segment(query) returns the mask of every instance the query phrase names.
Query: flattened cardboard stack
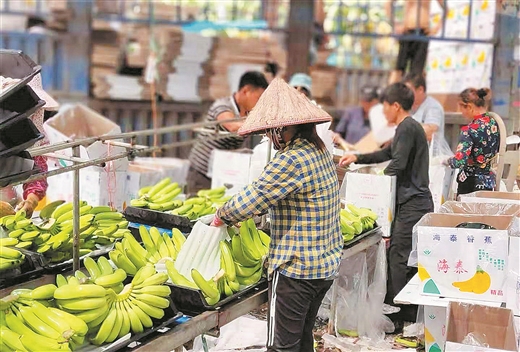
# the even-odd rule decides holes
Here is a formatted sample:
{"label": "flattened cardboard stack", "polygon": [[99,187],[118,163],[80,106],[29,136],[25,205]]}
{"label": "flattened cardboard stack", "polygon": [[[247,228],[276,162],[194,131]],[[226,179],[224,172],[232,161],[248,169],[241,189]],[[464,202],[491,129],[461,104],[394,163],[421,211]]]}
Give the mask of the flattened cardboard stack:
{"label": "flattened cardboard stack", "polygon": [[210,87],[209,91],[210,99],[214,99],[228,95],[232,93],[228,81],[229,69],[231,65],[238,64],[265,65],[266,62],[272,60],[280,64],[281,68],[280,74],[283,75],[285,70],[286,57],[286,53],[275,39],[269,37],[265,38],[228,38],[220,37],[215,40],[214,56],[211,61],[213,74],[210,79]]}
{"label": "flattened cardboard stack", "polygon": [[168,100],[193,102],[197,102],[201,101],[201,94],[200,87],[204,92],[204,76],[208,76],[208,66],[204,64],[210,58],[210,54],[213,44],[213,39],[208,37],[204,37],[198,34],[185,32],[183,35],[183,41],[180,55],[173,60],[173,68],[167,76],[165,91],[165,99]]}
{"label": "flattened cardboard stack", "polygon": [[102,22],[99,21],[94,23],[91,39],[92,41],[92,51],[91,62],[92,66],[91,71],[91,77],[93,88],[93,93],[95,97],[106,99],[110,97],[109,91],[111,87],[107,79],[110,76],[116,75],[118,66],[120,61],[120,46],[121,40],[118,32],[108,27],[102,26]]}
{"label": "flattened cardboard stack", "polygon": [[[158,80],[156,84],[156,91],[166,101],[196,102],[213,100],[231,94],[234,87],[230,87],[229,78],[236,65],[247,65],[261,70],[267,61],[275,61],[281,65],[281,75],[285,70],[286,53],[282,46],[274,37],[256,38],[216,38],[203,36],[197,33],[185,32],[179,27],[169,26],[154,26],[153,36],[157,42],[158,52],[156,69],[158,74]],[[132,100],[151,100],[150,85],[145,82],[142,76],[133,76],[119,75],[118,70],[124,52],[125,66],[132,69],[142,69],[145,73],[150,51],[151,28],[146,25],[126,24],[116,31],[95,21],[94,25],[96,35],[93,36],[92,71],[93,95],[98,98]]]}

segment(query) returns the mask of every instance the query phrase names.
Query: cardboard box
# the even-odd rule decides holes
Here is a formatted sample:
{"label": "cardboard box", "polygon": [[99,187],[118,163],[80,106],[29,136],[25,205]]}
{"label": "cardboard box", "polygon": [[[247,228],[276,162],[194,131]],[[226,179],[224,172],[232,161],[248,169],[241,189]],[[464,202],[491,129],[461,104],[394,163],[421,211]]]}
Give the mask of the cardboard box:
{"label": "cardboard box", "polygon": [[345,185],[344,188],[345,190],[341,195],[347,203],[351,203],[358,207],[365,207],[370,209],[378,215],[377,223],[381,226],[383,233],[386,237],[390,236],[390,230],[391,224],[394,218],[395,209],[396,187],[396,178],[392,176],[379,175],[371,174],[375,169],[371,167],[364,167],[356,173],[352,172],[346,173],[344,180]]}
{"label": "cardboard box", "polygon": [[506,307],[512,310],[515,316],[520,316],[520,237],[510,236],[509,241],[508,273],[507,278],[507,286],[506,303]]}
{"label": "cardboard box", "polygon": [[[416,226],[418,266],[422,294],[427,295],[470,299],[484,301],[505,302],[506,288],[506,279],[508,267],[508,239],[513,223],[513,216],[494,216],[443,214],[430,213],[424,216]],[[483,223],[492,226],[496,230],[489,230],[455,227],[462,223]]]}
{"label": "cardboard box", "polygon": [[486,302],[471,300],[458,299],[438,297],[426,296],[421,294],[421,283],[418,275],[415,275],[394,299],[395,304],[403,304],[407,305],[412,304],[418,305],[424,307],[424,323],[425,331],[424,336],[426,352],[443,352],[444,350],[446,339],[447,309],[450,302],[457,302],[469,304],[476,304],[493,307],[500,307],[501,303],[497,302]]}
{"label": "cardboard box", "polygon": [[479,191],[468,194],[462,195],[459,197],[461,202],[476,202],[483,203],[520,204],[520,193],[506,192],[482,191]]}
{"label": "cardboard box", "polygon": [[424,331],[425,351],[438,352],[444,351],[444,347],[446,340],[447,307],[443,306],[424,305]]}
{"label": "cardboard box", "polygon": [[219,150],[214,150],[213,155],[212,182],[211,187],[214,188],[222,186],[226,186],[227,188],[226,194],[231,195],[235,194],[249,184],[249,178],[250,166],[252,154],[250,153],[238,152]]}
{"label": "cardboard box", "polygon": [[[445,348],[445,352],[462,351],[518,351],[518,347],[513,318],[511,310],[504,308],[491,307],[472,304],[464,304],[451,302],[448,308],[448,315],[447,332]],[[462,344],[463,340],[470,332],[478,336],[482,336],[490,347],[481,347]]]}
{"label": "cardboard box", "polygon": [[[86,201],[91,205],[95,206],[100,205],[109,205],[121,211],[125,208],[126,182],[126,172],[107,172],[98,168],[85,168],[80,171],[80,199]],[[73,201],[73,172],[67,172],[59,175],[52,176],[47,179],[49,186],[46,197],[49,203],[58,200]]]}
{"label": "cardboard box", "polygon": [[[121,129],[118,125],[82,104],[75,104],[62,108],[59,113],[44,123],[44,129],[50,143],[57,143],[70,140],[110,135],[121,133]],[[86,147],[80,146],[80,158],[91,160],[125,152],[126,148],[111,146],[98,141]],[[128,162],[127,158],[123,158],[107,163],[106,170],[121,171],[126,171],[128,166]],[[72,156],[72,148],[56,152],[56,154],[62,153],[68,156]]]}

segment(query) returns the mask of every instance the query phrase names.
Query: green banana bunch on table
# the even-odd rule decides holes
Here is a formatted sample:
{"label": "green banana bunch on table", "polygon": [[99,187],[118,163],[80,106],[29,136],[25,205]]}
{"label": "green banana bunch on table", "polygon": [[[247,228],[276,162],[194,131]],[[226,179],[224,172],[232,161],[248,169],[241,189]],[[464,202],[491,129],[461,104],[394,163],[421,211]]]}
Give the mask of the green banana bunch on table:
{"label": "green banana bunch on table", "polygon": [[154,185],[141,188],[138,193],[139,198],[130,201],[131,206],[139,208],[144,208],[156,211],[170,212],[172,215],[185,216],[191,220],[195,220],[203,216],[215,213],[217,208],[231,198],[225,196],[226,188],[224,186],[212,189],[205,189],[197,192],[197,196],[185,200],[175,199],[182,193],[182,189],[177,182],[172,182],[170,178],[165,178]]}
{"label": "green banana bunch on table", "polygon": [[[8,237],[17,241],[16,247],[35,251],[42,254],[52,263],[58,263],[72,258],[74,220],[73,215],[73,202],[55,201],[47,205],[41,210],[39,219],[25,219],[25,215],[22,211],[0,219],[0,226],[7,230]],[[91,206],[84,201],[80,201],[79,217],[80,239],[80,256],[86,255],[100,246],[111,245],[116,239],[121,238],[130,233],[128,229],[128,222],[124,219],[123,214],[114,210],[107,206]]]}
{"label": "green banana bunch on table", "polygon": [[343,236],[344,242],[348,242],[352,240],[357,236],[373,229],[376,221],[378,217],[374,212],[369,209],[365,208],[359,208],[351,204],[347,204],[346,209],[340,209],[340,217],[341,231]]}

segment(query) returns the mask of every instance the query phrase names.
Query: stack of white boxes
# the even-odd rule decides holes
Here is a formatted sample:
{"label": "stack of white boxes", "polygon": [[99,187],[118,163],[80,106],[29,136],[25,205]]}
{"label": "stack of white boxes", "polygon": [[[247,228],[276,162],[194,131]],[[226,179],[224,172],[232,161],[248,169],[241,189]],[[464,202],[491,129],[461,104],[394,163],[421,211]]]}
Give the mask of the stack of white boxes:
{"label": "stack of white boxes", "polygon": [[[417,243],[418,275],[406,286],[396,298],[395,302],[403,304],[416,304],[424,306],[425,340],[427,352],[453,351],[474,351],[473,347],[462,345],[460,341],[447,341],[447,337],[455,340],[457,335],[452,332],[455,319],[448,309],[450,301],[489,307],[480,310],[489,309],[501,317],[500,324],[514,332],[513,322],[508,321],[509,312],[501,311],[504,302],[514,315],[519,315],[520,271],[520,247],[519,218],[513,215],[520,211],[520,194],[492,192],[488,194],[478,192],[464,197],[465,203],[455,203],[457,207],[451,207],[447,203],[441,210],[442,214],[428,214],[416,225]],[[492,226],[496,229],[456,228],[457,224],[464,223],[484,223]],[[509,351],[512,345],[510,340],[493,348],[480,348],[479,351]]]}

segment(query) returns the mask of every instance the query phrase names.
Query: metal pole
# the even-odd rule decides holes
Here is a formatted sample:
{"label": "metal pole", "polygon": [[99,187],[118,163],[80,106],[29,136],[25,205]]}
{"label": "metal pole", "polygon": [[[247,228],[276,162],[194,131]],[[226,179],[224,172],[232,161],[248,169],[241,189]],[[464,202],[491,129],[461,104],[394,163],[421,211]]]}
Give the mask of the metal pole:
{"label": "metal pole", "polygon": [[[80,179],[80,170],[78,169],[73,171],[73,270],[75,271],[80,269],[80,260],[79,256],[80,242],[79,244],[80,236],[79,229],[80,223],[80,218],[79,214],[80,206],[80,191],[79,187]],[[73,149],[73,154],[74,158],[80,158],[80,147],[76,145]]]}

